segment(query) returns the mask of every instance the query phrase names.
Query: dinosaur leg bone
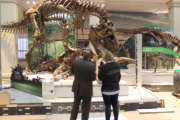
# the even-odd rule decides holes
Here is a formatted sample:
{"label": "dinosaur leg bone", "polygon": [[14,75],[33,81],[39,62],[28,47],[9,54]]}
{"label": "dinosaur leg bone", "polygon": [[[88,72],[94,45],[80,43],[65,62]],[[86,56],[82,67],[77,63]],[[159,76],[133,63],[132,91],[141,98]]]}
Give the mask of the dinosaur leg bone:
{"label": "dinosaur leg bone", "polygon": [[31,48],[30,48],[26,55],[27,67],[28,70],[32,70],[31,66],[31,62],[32,58],[31,60],[33,49],[39,46],[40,45],[40,41],[39,40],[35,40],[35,42],[34,40]]}
{"label": "dinosaur leg bone", "polygon": [[34,27],[34,34],[35,38],[41,37],[40,36],[40,30],[36,19],[37,15],[38,14],[34,13],[30,15],[31,20]]}

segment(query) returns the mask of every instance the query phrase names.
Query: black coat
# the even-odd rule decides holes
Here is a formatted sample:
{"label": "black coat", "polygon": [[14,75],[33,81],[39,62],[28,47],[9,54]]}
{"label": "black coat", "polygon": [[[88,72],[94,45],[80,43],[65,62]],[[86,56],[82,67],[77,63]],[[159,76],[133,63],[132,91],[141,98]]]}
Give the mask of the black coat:
{"label": "black coat", "polygon": [[74,61],[72,67],[72,71],[75,77],[74,80],[72,88],[72,90],[75,94],[85,97],[91,97],[92,95],[92,83],[95,79],[96,78],[95,71],[95,64],[89,61],[83,60],[84,59],[79,59]]}
{"label": "black coat", "polygon": [[120,89],[119,87],[120,77],[121,79],[120,69],[120,65],[116,62],[108,62],[110,63],[102,64],[99,66],[99,72],[98,76],[101,81],[102,81],[102,91],[116,91]]}

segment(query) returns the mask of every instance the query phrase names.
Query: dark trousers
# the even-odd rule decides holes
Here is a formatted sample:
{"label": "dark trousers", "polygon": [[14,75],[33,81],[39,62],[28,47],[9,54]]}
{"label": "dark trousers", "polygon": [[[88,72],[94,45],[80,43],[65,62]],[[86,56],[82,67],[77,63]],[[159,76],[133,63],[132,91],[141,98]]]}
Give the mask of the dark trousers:
{"label": "dark trousers", "polygon": [[119,113],[119,109],[118,98],[119,94],[115,94],[117,95],[102,95],[103,97],[104,102],[105,106],[105,114],[106,120],[110,120],[111,114],[111,104],[113,108],[114,120],[118,120]]}
{"label": "dark trousers", "polygon": [[74,94],[74,99],[73,108],[72,108],[70,120],[76,120],[77,118],[78,113],[79,111],[79,107],[82,99],[82,113],[81,120],[88,120],[89,116],[90,107],[91,103],[91,97],[86,97],[75,95]]}

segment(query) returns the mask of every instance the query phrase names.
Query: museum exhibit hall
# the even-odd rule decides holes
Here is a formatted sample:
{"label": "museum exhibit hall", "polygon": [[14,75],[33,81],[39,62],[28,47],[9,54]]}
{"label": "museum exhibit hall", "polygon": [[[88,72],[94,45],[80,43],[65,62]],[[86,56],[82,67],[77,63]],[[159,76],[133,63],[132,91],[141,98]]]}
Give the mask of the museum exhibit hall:
{"label": "museum exhibit hall", "polygon": [[179,120],[180,108],[180,21],[180,0],[83,0],[0,0],[0,120],[93,120],[175,120]]}

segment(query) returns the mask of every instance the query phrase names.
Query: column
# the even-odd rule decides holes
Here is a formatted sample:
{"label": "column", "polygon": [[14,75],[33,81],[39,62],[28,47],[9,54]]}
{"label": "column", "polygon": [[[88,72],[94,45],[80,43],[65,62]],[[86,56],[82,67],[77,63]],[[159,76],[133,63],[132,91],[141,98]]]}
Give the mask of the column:
{"label": "column", "polygon": [[[10,87],[11,85],[10,77],[11,75],[11,68],[16,66],[17,64],[18,59],[17,56],[17,37],[14,33],[10,32],[5,33],[4,31],[2,34],[1,32],[1,49],[0,47],[1,53],[1,60],[0,58],[1,64],[2,82],[1,82],[3,87]],[[19,17],[18,12],[18,8],[17,4],[9,2],[1,2],[0,0],[0,7],[1,5],[0,14],[1,24],[6,23],[13,21],[17,21]]]}
{"label": "column", "polygon": [[142,71],[143,73],[142,68],[142,34],[137,34],[136,37],[135,42],[136,42],[135,46],[136,45],[135,49],[136,47],[136,77],[137,85],[138,87],[142,87],[142,79],[143,81],[142,75]]}
{"label": "column", "polygon": [[179,15],[180,7],[180,1],[178,0],[170,0],[172,1],[168,2],[169,10],[169,20],[171,29],[173,29],[175,33],[178,37],[179,39],[180,37],[180,21],[179,23],[180,19],[180,13]]}
{"label": "column", "polygon": [[[179,23],[180,19],[180,1],[178,0],[170,0],[172,1],[168,2],[169,10],[169,21],[171,29],[174,30],[176,36],[180,39],[180,21]],[[180,66],[177,64],[176,64],[174,69],[179,69],[180,71]],[[178,51],[178,48],[174,49],[180,53],[180,48]],[[180,59],[180,58],[175,59],[180,63]]]}
{"label": "column", "polygon": [[[169,20],[171,29],[174,30],[176,36],[180,39],[180,14],[179,15],[180,7],[180,1],[178,0],[170,0],[172,1],[168,2],[169,10]],[[180,58],[176,57],[176,62],[174,68],[173,85],[174,83],[173,95],[178,96],[179,98],[180,94],[180,80],[179,82],[180,78],[180,65],[177,64],[178,61],[180,64]],[[179,54],[180,52],[180,48],[176,47],[174,50],[178,52]]]}
{"label": "column", "polygon": [[[1,30],[0,32],[0,91],[2,88],[2,80],[1,75],[2,77],[1,66]],[[1,23],[1,11],[0,13],[0,25]],[[1,10],[1,3],[0,5],[0,12]]]}

